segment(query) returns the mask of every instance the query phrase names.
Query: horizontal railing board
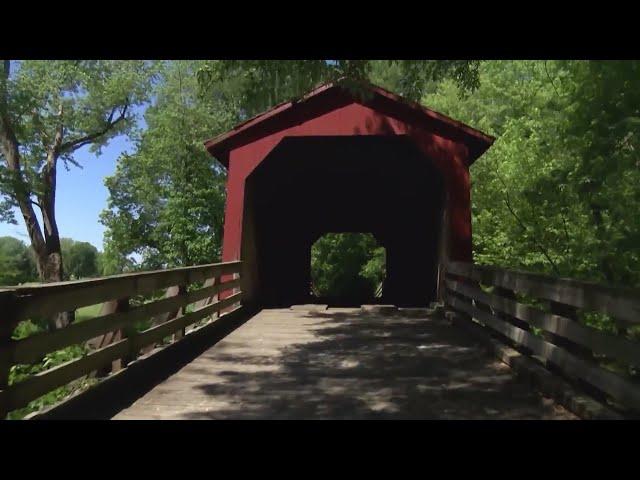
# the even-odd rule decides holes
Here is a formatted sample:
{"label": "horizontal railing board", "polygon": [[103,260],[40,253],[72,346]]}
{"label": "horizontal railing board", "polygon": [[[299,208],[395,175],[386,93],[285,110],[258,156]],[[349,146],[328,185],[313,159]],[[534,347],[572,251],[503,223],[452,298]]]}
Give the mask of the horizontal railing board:
{"label": "horizontal railing board", "polygon": [[8,304],[13,323],[36,316],[46,316],[104,302],[118,298],[129,297],[177,285],[186,285],[216,276],[240,272],[241,261],[230,262],[147,272],[132,273],[88,280],[50,283],[26,287],[18,287],[0,292],[3,304]]}
{"label": "horizontal railing board", "polygon": [[534,326],[568,339],[583,346],[588,347],[597,353],[605,355],[633,365],[640,365],[640,344],[625,338],[608,334],[580,324],[573,320],[544,312],[535,308],[504,297],[488,294],[477,288],[461,282],[447,279],[446,284],[450,290],[488,305],[494,309],[528,323]]}
{"label": "horizontal railing board", "polygon": [[221,314],[220,318],[190,330],[180,341],[158,347],[139,357],[118,372],[102,379],[91,388],[70,396],[42,410],[27,415],[23,420],[65,420],[108,419],[137,399],[170,372],[174,372],[209,349],[234,329],[238,327],[252,316],[256,312],[240,306],[228,313]]}
{"label": "horizontal railing board", "polygon": [[206,306],[157,326],[148,329],[132,337],[134,351],[140,349],[152,343],[159,341],[177,331],[190,325],[203,318],[213,314],[240,300],[242,293],[237,293],[227,298]]}
{"label": "horizontal railing board", "polygon": [[158,325],[136,334],[132,337],[134,350],[140,349],[148,345],[159,341],[177,331],[191,324],[220,310],[220,302],[216,302],[193,312],[191,312]]}
{"label": "horizontal railing board", "polygon": [[241,261],[226,262],[166,269],[148,271],[132,272],[97,278],[45,283],[40,283],[32,285],[24,285],[5,287],[0,288],[0,294],[11,293],[28,294],[43,291],[52,292],[62,290],[73,289],[76,287],[91,284],[107,283],[130,278],[138,278],[153,277],[157,275],[165,275],[169,273],[192,272],[201,272],[208,273],[212,271],[217,275],[225,274],[219,270],[223,267],[233,267],[229,273],[234,273],[242,263]]}
{"label": "horizontal railing board", "polygon": [[68,346],[86,341],[111,331],[116,330],[134,322],[177,308],[187,303],[184,297],[177,296],[163,299],[136,307],[128,311],[109,314],[92,318],[79,323],[75,323],[61,329],[51,332],[44,332],[13,342],[12,360],[14,364],[23,363],[33,363],[37,361],[45,354]]}
{"label": "horizontal railing board", "polygon": [[579,378],[606,393],[620,403],[636,410],[640,410],[640,387],[628,381],[613,373],[596,366],[592,366],[561,348],[533,335],[533,334],[499,319],[487,311],[481,310],[462,300],[447,294],[447,303],[456,310],[461,311],[477,319],[489,327],[517,343],[531,350],[535,356],[541,357],[546,361],[555,365],[567,374]]}
{"label": "horizontal railing board", "polygon": [[[221,301],[209,305],[162,324],[93,352],[81,358],[72,360],[64,364],[45,371],[17,383],[0,392],[0,401],[7,410],[14,410],[25,406],[30,402],[54,389],[67,384],[120,358],[126,357],[130,353],[152,343],[156,342],[178,330],[239,301],[243,295],[239,292]],[[221,283],[220,288],[226,285]]]}
{"label": "horizontal railing board", "polygon": [[82,376],[94,371],[127,354],[130,348],[130,342],[126,339],[107,346],[78,359],[72,360],[66,363],[40,373],[28,378],[23,381],[10,386],[4,391],[0,393],[4,397],[4,404],[8,410],[14,410],[26,406],[30,402],[55,389],[71,382]]}
{"label": "horizontal railing board", "polygon": [[8,347],[12,364],[31,363],[38,361],[44,354],[75,344],[92,339],[98,336],[125,326],[134,322],[146,319],[190,304],[215,295],[222,291],[229,290],[239,285],[239,279],[228,282],[196,290],[186,294],[162,299],[136,307],[124,312],[118,312],[89,319],[52,332],[45,332],[33,335],[24,339],[10,342]]}
{"label": "horizontal railing board", "polygon": [[499,268],[460,262],[450,262],[447,267],[447,273],[462,276],[486,284],[510,289],[522,293],[587,310],[598,311],[612,316],[618,320],[631,323],[640,323],[640,289],[632,289],[607,287],[592,283],[574,280],[550,277],[531,273],[499,269]]}
{"label": "horizontal railing board", "polygon": [[241,284],[241,279],[237,278],[212,286],[215,287],[213,288],[218,287],[219,290],[214,291],[214,295],[218,293],[219,293],[233,289],[237,289],[240,288]]}

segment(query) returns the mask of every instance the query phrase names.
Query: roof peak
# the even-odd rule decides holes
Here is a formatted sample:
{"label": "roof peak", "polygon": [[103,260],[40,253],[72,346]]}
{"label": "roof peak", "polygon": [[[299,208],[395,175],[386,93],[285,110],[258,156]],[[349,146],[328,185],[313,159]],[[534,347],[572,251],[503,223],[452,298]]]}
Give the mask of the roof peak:
{"label": "roof peak", "polygon": [[[494,137],[488,135],[461,122],[428,108],[421,104],[407,99],[372,83],[368,80],[345,77],[341,77],[335,80],[318,85],[303,95],[278,104],[240,123],[227,132],[204,142],[208,152],[219,158],[226,157],[229,151],[251,141],[254,135],[248,135],[249,131],[254,132],[259,126],[271,121],[288,112],[304,108],[305,104],[319,100],[326,95],[331,95],[333,91],[345,95],[354,102],[370,107],[369,102],[377,97],[382,101],[395,104],[406,113],[419,114],[431,122],[436,122],[449,129],[455,130],[461,133],[473,143],[479,145],[472,161],[480,155],[495,141]],[[371,95],[358,95],[368,91]],[[364,88],[361,92],[358,87]],[[314,116],[312,111],[309,116]]]}

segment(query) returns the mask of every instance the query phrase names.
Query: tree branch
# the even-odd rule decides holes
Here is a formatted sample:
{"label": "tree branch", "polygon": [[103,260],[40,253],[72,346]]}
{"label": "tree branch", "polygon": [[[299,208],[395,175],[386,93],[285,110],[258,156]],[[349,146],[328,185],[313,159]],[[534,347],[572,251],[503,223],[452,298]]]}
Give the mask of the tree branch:
{"label": "tree branch", "polygon": [[7,84],[10,73],[10,60],[3,60],[3,65],[2,78],[0,78],[1,85],[0,86],[0,112],[6,113],[7,95],[8,97]]}
{"label": "tree branch", "polygon": [[547,69],[547,60],[545,60],[544,63],[544,69],[547,76],[557,96],[560,97],[560,95],[557,90],[553,81]]}
{"label": "tree branch", "polygon": [[56,129],[53,144],[51,147],[51,152],[50,159],[53,158],[53,160],[57,159],[58,154],[61,148],[64,131],[64,126],[63,117],[64,111],[62,101],[59,107],[58,118],[59,120]]}
{"label": "tree branch", "polygon": [[[525,232],[528,232],[529,230],[522,220],[516,213],[513,209],[511,205],[510,200],[508,189],[504,181],[500,175],[496,171],[496,174],[504,189],[504,201],[508,209],[511,214],[516,220],[521,229]],[[560,276],[560,273],[555,262],[551,258],[544,247],[537,239],[534,234],[533,239],[534,243],[538,249],[548,261],[552,267],[556,275]]]}
{"label": "tree branch", "polygon": [[118,124],[126,119],[126,115],[129,105],[128,100],[124,106],[119,115],[114,121],[113,118],[118,107],[113,108],[107,120],[105,127],[97,131],[79,138],[68,141],[61,144],[58,150],[61,154],[71,150],[75,150],[85,145],[92,143],[96,140],[110,131]]}

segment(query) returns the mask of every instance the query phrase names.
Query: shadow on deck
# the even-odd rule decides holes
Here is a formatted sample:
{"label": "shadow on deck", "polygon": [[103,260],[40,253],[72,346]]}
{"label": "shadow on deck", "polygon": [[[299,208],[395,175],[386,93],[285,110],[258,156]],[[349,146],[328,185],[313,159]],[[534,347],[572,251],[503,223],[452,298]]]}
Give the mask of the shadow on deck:
{"label": "shadow on deck", "polygon": [[115,419],[310,419],[315,418],[356,419],[568,419],[576,417],[538,394],[528,385],[515,379],[509,367],[493,359],[456,328],[441,319],[398,313],[386,315],[364,314],[358,309],[339,309],[316,312],[279,309],[264,310],[214,346],[159,383],[117,415]]}

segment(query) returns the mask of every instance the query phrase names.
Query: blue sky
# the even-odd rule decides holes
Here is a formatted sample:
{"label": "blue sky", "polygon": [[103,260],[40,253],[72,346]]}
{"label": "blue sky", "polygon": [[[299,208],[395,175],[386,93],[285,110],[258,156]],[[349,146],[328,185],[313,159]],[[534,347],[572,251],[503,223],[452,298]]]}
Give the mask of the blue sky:
{"label": "blue sky", "polygon": [[[115,173],[117,160],[121,153],[134,150],[133,146],[124,135],[112,139],[99,156],[89,152],[89,145],[76,151],[74,157],[83,168],[81,169],[70,165],[68,172],[64,167],[63,163],[59,161],[57,173],[57,186],[56,207],[59,232],[61,237],[69,237],[75,240],[89,242],[102,251],[104,227],[99,221],[100,212],[107,206],[108,191],[104,184],[104,178]],[[13,236],[29,244],[26,228],[20,212],[16,209],[16,218],[18,225],[0,223],[0,236]],[[143,109],[137,109],[138,117],[142,118]],[[144,119],[139,123],[144,127]]]}

